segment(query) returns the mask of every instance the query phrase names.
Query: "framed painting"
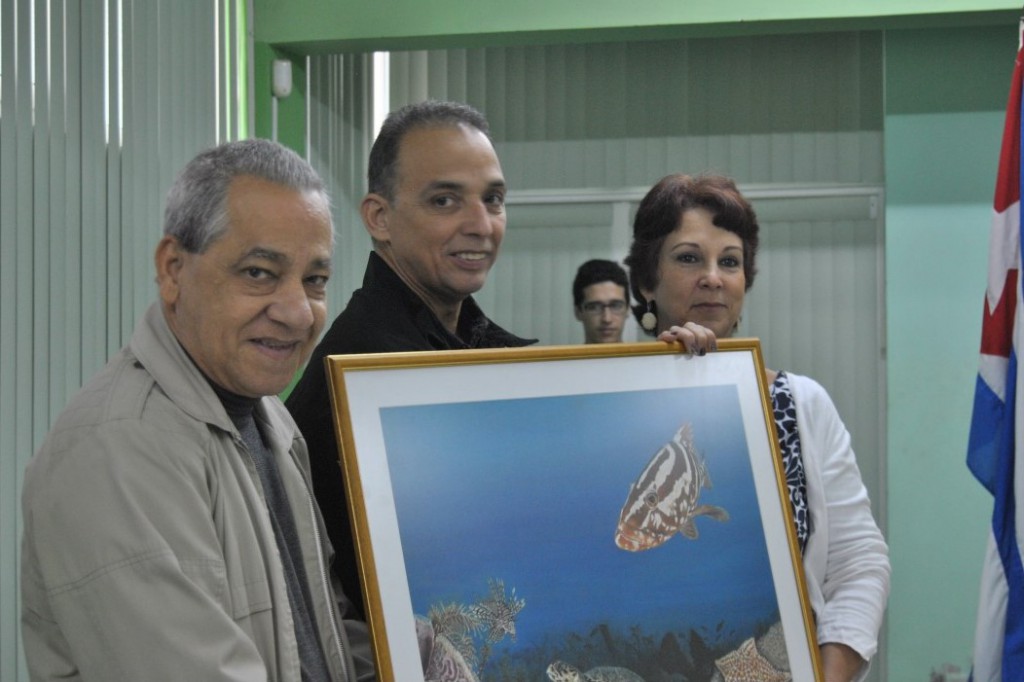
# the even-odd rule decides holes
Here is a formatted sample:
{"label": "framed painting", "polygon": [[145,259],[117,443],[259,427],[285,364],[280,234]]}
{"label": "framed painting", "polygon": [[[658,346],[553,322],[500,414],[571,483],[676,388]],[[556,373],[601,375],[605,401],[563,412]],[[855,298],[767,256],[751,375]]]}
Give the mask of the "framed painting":
{"label": "framed painting", "polygon": [[758,341],[754,339],[721,340],[719,351],[695,358],[668,344],[647,343],[339,356],[326,358],[337,432],[379,679],[388,682],[472,682],[612,680],[616,682],[823,679]]}

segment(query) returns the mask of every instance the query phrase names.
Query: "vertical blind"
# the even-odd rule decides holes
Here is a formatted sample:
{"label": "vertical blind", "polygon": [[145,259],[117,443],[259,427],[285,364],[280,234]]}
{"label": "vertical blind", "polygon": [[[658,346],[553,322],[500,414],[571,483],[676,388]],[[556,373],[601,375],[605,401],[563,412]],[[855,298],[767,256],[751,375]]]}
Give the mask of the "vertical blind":
{"label": "vertical blind", "polygon": [[332,319],[344,306],[353,291],[360,285],[370,247],[370,240],[362,225],[359,208],[366,186],[366,168],[372,136],[373,114],[372,96],[374,67],[372,54],[345,54],[310,56],[309,61],[308,117],[309,121],[309,160],[328,185],[332,202],[332,214],[335,225],[334,271],[329,282],[328,301]]}
{"label": "vertical blind", "polygon": [[70,396],[127,340],[136,321],[154,297],[152,255],[161,229],[163,197],[178,170],[199,150],[225,140],[246,136],[248,85],[245,0],[2,0],[0,7],[0,391],[0,680],[27,680],[18,635],[19,490],[25,464]]}

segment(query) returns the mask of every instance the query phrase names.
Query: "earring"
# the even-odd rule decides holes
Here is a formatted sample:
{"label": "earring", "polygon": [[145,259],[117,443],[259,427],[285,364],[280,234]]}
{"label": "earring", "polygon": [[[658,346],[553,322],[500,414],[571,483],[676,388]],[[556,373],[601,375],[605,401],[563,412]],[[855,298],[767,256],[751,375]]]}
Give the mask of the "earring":
{"label": "earring", "polygon": [[647,311],[641,316],[641,325],[643,329],[649,332],[655,330],[657,326],[657,317],[654,311],[654,303],[651,301],[647,301]]}

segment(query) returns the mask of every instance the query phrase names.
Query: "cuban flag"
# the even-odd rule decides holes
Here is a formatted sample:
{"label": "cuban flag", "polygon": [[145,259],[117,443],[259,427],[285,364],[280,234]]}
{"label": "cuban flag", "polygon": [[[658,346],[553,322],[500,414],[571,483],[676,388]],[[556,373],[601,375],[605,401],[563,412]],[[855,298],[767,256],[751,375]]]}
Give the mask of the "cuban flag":
{"label": "cuban flag", "polygon": [[1006,115],[996,186],[990,241],[988,286],[985,299],[980,362],[967,455],[968,468],[994,497],[994,507],[981,584],[971,682],[1007,682],[1024,680],[1024,571],[1020,550],[1024,543],[1024,506],[1018,506],[1017,499],[1024,501],[1024,423],[1021,386],[1017,368],[1022,329],[1019,315],[1021,295],[1019,274],[1021,267],[1021,134],[1022,86],[1024,49],[1018,49]]}

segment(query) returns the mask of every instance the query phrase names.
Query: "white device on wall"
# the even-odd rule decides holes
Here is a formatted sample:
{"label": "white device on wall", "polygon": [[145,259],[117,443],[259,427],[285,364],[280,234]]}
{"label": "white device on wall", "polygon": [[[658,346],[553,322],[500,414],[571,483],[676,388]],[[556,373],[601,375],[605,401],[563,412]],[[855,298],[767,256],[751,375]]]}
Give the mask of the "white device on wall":
{"label": "white device on wall", "polygon": [[289,96],[292,89],[292,65],[290,60],[284,59],[274,59],[272,65],[272,91],[271,116],[272,120],[271,127],[271,138],[276,142],[278,137],[278,100]]}
{"label": "white device on wall", "polygon": [[290,95],[292,88],[292,65],[290,60],[282,59],[276,59],[273,61],[272,74],[272,91],[275,98],[284,98]]}

